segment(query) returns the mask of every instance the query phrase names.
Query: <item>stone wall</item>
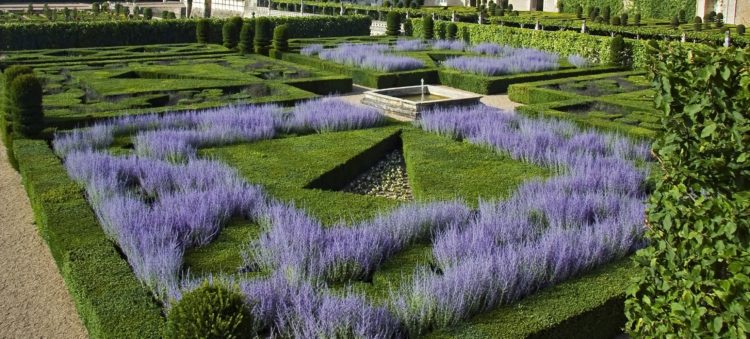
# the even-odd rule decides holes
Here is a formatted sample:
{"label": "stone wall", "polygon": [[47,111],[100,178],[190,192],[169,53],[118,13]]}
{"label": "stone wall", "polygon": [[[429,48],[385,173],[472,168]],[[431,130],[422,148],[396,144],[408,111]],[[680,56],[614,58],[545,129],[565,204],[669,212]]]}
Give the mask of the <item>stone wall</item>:
{"label": "stone wall", "polygon": [[738,1],[737,6],[737,10],[735,20],[735,24],[739,24],[750,25],[750,3],[745,1]]}

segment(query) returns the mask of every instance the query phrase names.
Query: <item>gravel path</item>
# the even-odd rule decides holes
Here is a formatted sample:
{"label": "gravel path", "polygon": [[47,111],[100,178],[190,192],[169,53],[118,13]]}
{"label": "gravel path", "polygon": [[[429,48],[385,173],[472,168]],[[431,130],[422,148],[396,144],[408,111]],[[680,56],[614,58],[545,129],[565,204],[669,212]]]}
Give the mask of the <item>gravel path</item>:
{"label": "gravel path", "polygon": [[46,244],[38,234],[33,221],[33,213],[19,174],[12,169],[8,162],[5,146],[0,142],[0,261],[2,267],[0,271],[0,338],[86,338],[87,334],[77,314],[72,300],[56,267]]}

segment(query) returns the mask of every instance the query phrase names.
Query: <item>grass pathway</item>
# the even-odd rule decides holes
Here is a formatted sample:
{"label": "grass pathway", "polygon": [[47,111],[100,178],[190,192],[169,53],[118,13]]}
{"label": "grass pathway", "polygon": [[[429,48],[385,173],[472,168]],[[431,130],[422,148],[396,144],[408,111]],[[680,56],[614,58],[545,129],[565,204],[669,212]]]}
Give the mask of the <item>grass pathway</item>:
{"label": "grass pathway", "polygon": [[5,146],[0,142],[0,261],[2,265],[0,272],[0,338],[87,338],[86,331],[75,309],[74,304],[55,265],[46,243],[37,232],[30,203],[21,182],[21,176],[9,165]]}

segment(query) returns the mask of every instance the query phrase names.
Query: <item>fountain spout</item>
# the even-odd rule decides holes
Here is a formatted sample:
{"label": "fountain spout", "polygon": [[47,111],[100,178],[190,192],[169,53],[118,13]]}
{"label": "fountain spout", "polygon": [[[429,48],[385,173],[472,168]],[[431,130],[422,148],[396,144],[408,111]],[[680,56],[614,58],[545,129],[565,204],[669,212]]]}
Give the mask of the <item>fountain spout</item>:
{"label": "fountain spout", "polygon": [[425,89],[424,86],[424,80],[422,77],[421,82],[421,102],[424,102]]}

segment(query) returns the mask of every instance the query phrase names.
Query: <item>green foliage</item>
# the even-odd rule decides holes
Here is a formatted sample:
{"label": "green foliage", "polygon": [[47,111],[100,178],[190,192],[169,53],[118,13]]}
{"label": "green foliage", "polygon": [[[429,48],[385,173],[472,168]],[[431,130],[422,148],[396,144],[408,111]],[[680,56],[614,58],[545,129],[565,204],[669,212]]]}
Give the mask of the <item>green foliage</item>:
{"label": "green foliage", "polygon": [[241,17],[236,16],[231,18],[224,22],[222,29],[223,43],[224,46],[230,49],[234,49],[237,45],[239,40],[239,36],[243,25],[243,21]]}
{"label": "green foliage", "polygon": [[626,61],[627,57],[626,52],[626,48],[624,40],[621,35],[616,35],[612,40],[610,47],[610,60],[612,64],[617,65],[624,65]]}
{"label": "green foliage", "polygon": [[629,15],[627,13],[623,13],[620,15],[621,23],[623,26],[627,26],[628,24],[629,19]]}
{"label": "green foliage", "polygon": [[605,6],[603,11],[602,12],[602,17],[605,22],[610,22],[611,18],[611,10],[610,6]]}
{"label": "green foliage", "polygon": [[149,20],[151,20],[153,17],[153,9],[149,7],[150,8],[145,8],[143,16],[144,16],[144,19]]}
{"label": "green foliage", "polygon": [[741,24],[736,26],[737,34],[742,35],[744,35],[746,32],[746,26]]}
{"label": "green foliage", "polygon": [[679,17],[676,15],[672,18],[671,22],[671,26],[675,29],[677,29],[679,27],[680,23]]}
{"label": "green foliage", "polygon": [[441,21],[439,21],[435,23],[435,28],[436,38],[439,39],[446,39],[446,26],[445,22]]}
{"label": "green foliage", "polygon": [[716,28],[720,28],[723,27],[724,23],[724,18],[723,13],[717,13],[715,17],[715,21],[714,23]]}
{"label": "green foliage", "polygon": [[413,25],[411,21],[412,20],[406,20],[403,25],[404,31],[404,35],[407,36],[413,36],[414,34]]}
{"label": "green foliage", "polygon": [[272,28],[272,24],[267,17],[260,17],[255,19],[255,28],[254,47],[256,54],[267,55],[271,42]]}
{"label": "green foliage", "polygon": [[621,18],[619,16],[615,16],[611,18],[611,25],[618,26],[622,25],[621,24]]}
{"label": "green foliage", "polygon": [[640,337],[702,337],[745,338],[750,332],[747,306],[750,302],[750,185],[750,143],[748,139],[750,124],[746,113],[750,110],[749,72],[750,56],[746,52],[732,48],[709,49],[672,44],[653,60],[651,70],[657,90],[656,103],[662,114],[662,121],[665,131],[654,144],[654,151],[664,173],[649,200],[646,235],[651,245],[638,253],[636,261],[641,270],[628,290],[626,309],[629,331]]}
{"label": "green foliage", "polygon": [[401,22],[401,14],[394,12],[388,12],[386,22],[386,35],[393,36],[398,36],[400,33],[401,25],[400,20]]}
{"label": "green foliage", "polygon": [[[6,51],[10,50],[112,46],[181,43],[195,42],[197,37],[197,26],[199,19],[187,20],[137,20],[110,22],[65,22],[0,24],[0,50]],[[371,18],[357,15],[332,17],[322,16],[300,17],[273,17],[268,19],[275,24],[289,24],[290,38],[301,38],[364,35],[370,35]],[[209,18],[208,41],[217,43],[222,41],[222,27],[225,20]]]}
{"label": "green foliage", "polygon": [[9,105],[6,106],[7,111],[12,117],[12,130],[15,136],[31,138],[38,136],[41,131],[44,127],[44,116],[42,108],[42,85],[39,79],[32,73],[19,75],[12,81],[8,90],[8,99]]}
{"label": "green foliage", "polygon": [[283,52],[288,51],[288,26],[284,24],[284,25],[275,26],[273,34],[273,48],[277,51]]}
{"label": "green foliage", "polygon": [[583,19],[583,7],[582,5],[578,5],[577,7],[576,5],[576,18],[581,19]]}
{"label": "green foliage", "polygon": [[61,163],[43,140],[15,140],[13,150],[19,162],[19,171],[30,200],[38,230],[47,244],[75,304],[78,312],[91,338],[161,338],[163,325],[160,309],[133,274],[129,264],[122,258],[105,235],[79,186],[72,181]]}
{"label": "green foliage", "polygon": [[196,38],[198,43],[210,43],[210,20],[203,18],[197,21],[196,26]]}
{"label": "green foliage", "polygon": [[428,16],[423,19],[422,20],[422,35],[423,39],[428,40],[433,39],[434,37],[434,22],[431,16]]}
{"label": "green foliage", "polygon": [[458,28],[458,26],[454,23],[449,23],[447,27],[447,36],[446,34],[447,39],[453,40],[457,38]]}
{"label": "green foliage", "polygon": [[241,54],[246,54],[253,53],[254,25],[256,25],[252,22],[247,21],[243,23],[239,38],[238,49]]}
{"label": "green foliage", "polygon": [[702,23],[702,19],[698,16],[697,15],[694,19],[693,24],[694,22],[694,30],[697,31],[702,31],[703,26]]}
{"label": "green foliage", "polygon": [[245,304],[243,296],[237,291],[224,286],[216,282],[210,284],[206,281],[199,287],[183,295],[181,299],[169,312],[166,325],[165,337],[170,339],[207,338],[221,339],[226,338],[253,338],[253,323],[252,316]]}

